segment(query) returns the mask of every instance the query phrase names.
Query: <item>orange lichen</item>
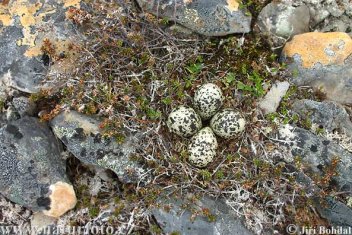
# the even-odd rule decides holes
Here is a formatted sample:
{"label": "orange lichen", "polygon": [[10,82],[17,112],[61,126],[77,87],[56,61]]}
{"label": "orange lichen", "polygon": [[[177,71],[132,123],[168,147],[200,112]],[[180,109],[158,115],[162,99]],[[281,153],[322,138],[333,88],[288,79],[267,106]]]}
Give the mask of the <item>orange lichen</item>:
{"label": "orange lichen", "polygon": [[227,0],[227,8],[231,11],[237,11],[239,7],[239,4],[238,0]]}
{"label": "orange lichen", "polygon": [[352,54],[352,41],[349,35],[345,33],[339,32],[324,33],[316,32],[312,32],[294,36],[292,40],[285,45],[283,52],[286,57],[292,57],[295,55],[300,55],[302,62],[302,66],[306,68],[312,68],[316,63],[320,63],[323,65],[338,65],[343,64],[347,57]]}
{"label": "orange lichen", "polygon": [[75,206],[77,202],[77,199],[73,188],[72,185],[63,182],[58,182],[49,187],[51,193],[49,197],[50,199],[50,210],[43,211],[44,215],[55,217],[55,218],[59,217]]}

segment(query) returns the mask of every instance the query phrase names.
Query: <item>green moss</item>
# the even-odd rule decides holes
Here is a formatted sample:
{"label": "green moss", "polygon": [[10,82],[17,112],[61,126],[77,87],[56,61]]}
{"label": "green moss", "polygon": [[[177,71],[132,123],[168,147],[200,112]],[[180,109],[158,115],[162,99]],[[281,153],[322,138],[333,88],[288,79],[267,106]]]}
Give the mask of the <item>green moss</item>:
{"label": "green moss", "polygon": [[91,217],[95,217],[98,216],[98,215],[100,211],[99,207],[93,206],[92,206],[88,208],[89,212],[89,214]]}

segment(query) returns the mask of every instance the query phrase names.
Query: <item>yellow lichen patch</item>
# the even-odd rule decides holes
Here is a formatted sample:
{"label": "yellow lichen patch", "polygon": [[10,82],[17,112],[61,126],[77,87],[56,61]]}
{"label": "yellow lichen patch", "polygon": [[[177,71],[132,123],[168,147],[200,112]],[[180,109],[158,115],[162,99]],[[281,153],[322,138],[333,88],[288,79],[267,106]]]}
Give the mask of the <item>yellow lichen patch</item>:
{"label": "yellow lichen patch", "polygon": [[42,212],[48,216],[55,217],[55,218],[59,217],[65,213],[69,210],[75,207],[77,201],[75,193],[73,188],[72,185],[63,182],[58,182],[49,187],[51,193],[49,197],[50,199],[50,210],[46,210]]}
{"label": "yellow lichen patch", "polygon": [[237,11],[239,7],[239,4],[238,0],[227,0],[227,8],[231,11]]}
{"label": "yellow lichen patch", "polygon": [[[17,16],[19,17],[20,23],[22,27],[23,38],[19,39],[17,42],[17,46],[29,46],[29,50],[33,50],[33,47],[35,47],[36,41],[38,34],[38,30],[32,30],[32,27],[37,27],[41,24],[43,19],[46,15],[51,14],[55,12],[52,8],[48,9],[45,9],[42,13],[38,14],[38,11],[42,9],[43,4],[39,2],[34,3],[30,3],[26,0],[19,0],[13,1],[8,5],[8,10],[10,18],[12,19]],[[34,54],[33,52],[26,54]]]}
{"label": "yellow lichen patch", "polygon": [[64,6],[65,8],[70,7],[74,7],[79,8],[80,6],[80,4],[81,0],[63,0],[64,4]]}
{"label": "yellow lichen patch", "polygon": [[8,10],[8,7],[0,4],[0,22],[3,26],[7,27],[5,26],[9,26],[11,25],[13,21],[11,16]]}
{"label": "yellow lichen patch", "polygon": [[34,25],[37,21],[35,14],[37,11],[41,9],[42,5],[42,3],[38,2],[34,4],[30,4],[27,0],[16,0],[18,1],[13,1],[9,6],[9,11],[12,17],[13,16],[19,16],[21,25],[25,28],[27,28],[30,26]]}
{"label": "yellow lichen patch", "polygon": [[312,68],[316,63],[320,63],[323,65],[338,65],[343,64],[347,57],[352,54],[352,40],[348,34],[340,32],[322,33],[316,32],[312,32],[294,36],[292,40],[285,45],[283,52],[286,57],[292,57],[295,55],[300,55],[302,62],[302,66],[306,68]]}

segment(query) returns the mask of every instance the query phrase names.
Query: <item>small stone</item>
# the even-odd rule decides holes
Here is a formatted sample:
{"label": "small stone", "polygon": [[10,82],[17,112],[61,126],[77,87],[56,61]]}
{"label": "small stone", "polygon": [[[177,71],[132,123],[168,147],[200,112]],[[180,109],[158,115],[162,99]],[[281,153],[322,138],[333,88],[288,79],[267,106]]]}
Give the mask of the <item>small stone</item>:
{"label": "small stone", "polygon": [[276,112],[277,109],[282,99],[285,95],[289,88],[290,84],[287,82],[276,82],[278,83],[274,84],[270,90],[265,96],[259,103],[259,108],[263,111],[264,115]]}
{"label": "small stone", "polygon": [[235,136],[244,131],[246,122],[244,118],[239,114],[241,113],[234,111],[236,110],[228,109],[224,109],[218,113],[211,119],[210,126],[216,135],[217,135],[223,138],[230,138]]}
{"label": "small stone", "polygon": [[310,14],[309,9],[306,5],[294,6],[287,3],[271,2],[263,8],[258,17],[257,24],[260,34],[264,36],[272,47],[273,49],[275,48],[282,47],[286,42],[290,38],[295,35],[307,32],[309,32],[309,28]]}
{"label": "small stone", "polygon": [[201,129],[202,125],[201,119],[197,113],[191,108],[184,106],[179,106],[170,113],[167,120],[167,125],[170,131],[182,137],[189,137],[193,135]]}
{"label": "small stone", "polygon": [[202,129],[197,133],[197,134],[193,136],[190,143],[188,147],[189,157],[189,159],[190,163],[199,168],[205,167],[210,163],[211,163],[216,155],[216,151],[218,146],[217,140],[213,132],[210,127],[206,127]]}
{"label": "small stone", "polygon": [[220,88],[216,85],[212,83],[207,83],[198,88],[195,93],[194,98],[194,106],[196,111],[198,112],[202,119],[206,120],[212,117],[220,109],[223,104],[224,98],[223,94]]}

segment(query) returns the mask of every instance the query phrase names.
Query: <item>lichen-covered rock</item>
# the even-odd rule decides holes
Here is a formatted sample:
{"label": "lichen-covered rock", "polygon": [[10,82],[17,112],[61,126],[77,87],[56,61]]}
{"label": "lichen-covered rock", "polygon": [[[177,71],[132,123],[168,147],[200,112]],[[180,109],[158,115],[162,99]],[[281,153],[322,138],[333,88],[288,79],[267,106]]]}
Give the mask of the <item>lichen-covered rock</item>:
{"label": "lichen-covered rock", "polygon": [[293,4],[287,3],[275,2],[271,2],[263,8],[258,17],[256,25],[261,35],[265,37],[274,50],[274,48],[282,47],[286,42],[290,38],[295,35],[304,33],[309,31],[310,14],[309,9],[306,5],[303,4],[299,6],[293,6]]}
{"label": "lichen-covered rock", "polygon": [[126,183],[136,183],[140,181],[145,173],[144,169],[136,162],[130,159],[130,156],[136,151],[138,144],[138,136],[136,135],[127,136],[122,144],[119,144],[115,138],[105,137],[102,136],[99,126],[100,122],[96,118],[81,114],[75,111],[71,111],[69,112],[62,112],[52,120],[50,124],[55,134],[64,144],[73,155],[84,163],[95,165],[112,170],[117,174],[121,182]]}
{"label": "lichen-covered rock", "polygon": [[302,100],[298,100],[293,103],[292,108],[293,111],[300,115],[300,118],[310,120],[312,124],[316,124],[319,128],[323,128],[327,131],[331,133],[334,131],[338,131],[352,137],[352,123],[349,115],[343,106],[331,101],[327,101],[319,102],[311,100],[304,99]]}
{"label": "lichen-covered rock", "polygon": [[14,97],[11,102],[13,106],[17,112],[21,117],[23,117],[27,115],[30,116],[34,114],[36,107],[35,103],[30,99],[26,97],[20,96],[22,97]]}
{"label": "lichen-covered rock", "polygon": [[179,106],[170,113],[167,120],[167,125],[170,131],[180,136],[185,137],[189,137],[193,135],[200,130],[202,126],[202,122],[201,119],[197,113],[191,108],[183,106]]}
{"label": "lichen-covered rock", "polygon": [[276,112],[277,108],[278,108],[283,97],[284,97],[290,86],[291,85],[287,82],[278,82],[273,85],[269,91],[265,96],[259,103],[258,105],[261,110],[262,110],[264,114],[267,114]]}
{"label": "lichen-covered rock", "polygon": [[223,138],[229,138],[233,137],[237,135],[245,129],[245,124],[246,122],[239,112],[234,111],[236,110],[228,109],[224,109],[216,114],[211,120],[210,125],[215,134]]}
{"label": "lichen-covered rock", "polygon": [[193,136],[190,143],[188,147],[189,157],[189,159],[190,163],[199,168],[205,167],[214,160],[215,155],[216,157],[216,152],[218,145],[216,137],[210,127],[206,127],[202,129],[197,133],[197,134]]}
{"label": "lichen-covered rock", "polygon": [[173,1],[163,0],[137,0],[142,9],[160,17],[165,17],[182,25],[190,29],[195,32],[208,36],[222,36],[235,33],[246,33],[250,31],[251,17],[242,6],[240,8],[241,0],[177,0]]}
{"label": "lichen-covered rock", "polygon": [[34,118],[26,117],[7,124],[0,129],[0,190],[2,194],[12,201],[36,211],[40,211],[49,216],[58,217],[74,207],[76,203],[76,197],[72,186],[67,179],[65,165],[61,157],[61,145],[51,132],[47,125]]}
{"label": "lichen-covered rock", "polygon": [[[168,196],[169,197],[160,197],[158,201],[160,208],[156,208],[152,210],[152,213],[158,223],[161,227],[164,233],[168,234],[172,234],[173,232],[177,232],[181,234],[194,235],[212,235],[216,234],[227,235],[252,235],[253,233],[246,228],[243,223],[243,219],[235,215],[230,207],[221,199],[213,199],[208,197],[204,197],[200,200],[196,202],[193,200],[182,199]],[[193,211],[201,211],[205,208],[209,210],[209,214],[214,216],[217,219],[213,222],[209,222],[209,217],[198,215],[193,222],[192,218]],[[188,205],[186,211],[184,205]],[[168,210],[163,209],[168,207]]]}
{"label": "lichen-covered rock", "polygon": [[[0,6],[0,52],[1,56],[0,61],[0,84],[3,80],[7,80],[7,85],[15,88],[24,92],[33,93],[37,92],[42,88],[54,85],[53,83],[44,84],[43,82],[50,69],[50,74],[56,74],[59,72],[64,72],[74,65],[73,61],[76,57],[74,51],[69,49],[71,45],[79,42],[76,32],[70,23],[66,18],[65,14],[70,6],[79,7],[79,0],[72,1],[64,0],[47,0],[49,1],[35,0],[28,1],[20,0],[14,0],[10,1],[4,1]],[[55,48],[54,56],[50,57],[41,50],[43,46],[50,45],[50,47]],[[54,57],[61,55],[65,55],[56,61]]]}
{"label": "lichen-covered rock", "polygon": [[307,165],[306,169],[315,174],[323,175],[325,167],[331,166],[332,162],[338,157],[338,162],[336,170],[339,174],[333,177],[334,183],[337,188],[337,191],[352,191],[352,154],[337,144],[325,138],[318,136],[307,130],[289,125],[284,125],[279,128],[278,133],[278,139],[280,144],[287,146],[290,150],[293,156],[300,156],[305,165]]}
{"label": "lichen-covered rock", "polygon": [[322,33],[314,32],[294,36],[292,40],[285,45],[282,56],[282,62],[288,63],[288,68],[292,75],[292,82],[299,86],[311,86],[315,89],[325,93],[328,99],[345,104],[352,104],[352,39],[345,33],[333,32],[335,33]]}
{"label": "lichen-covered rock", "polygon": [[212,117],[221,107],[223,103],[224,99],[224,97],[220,87],[212,83],[208,83],[199,87],[196,91],[194,97],[194,106],[197,112],[198,112],[202,119],[206,120]]}

